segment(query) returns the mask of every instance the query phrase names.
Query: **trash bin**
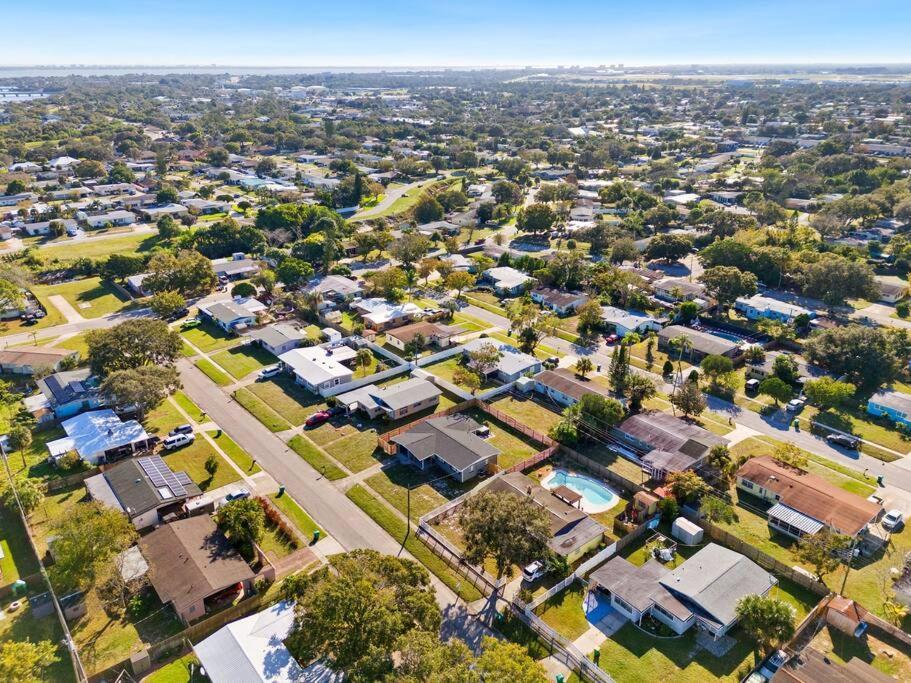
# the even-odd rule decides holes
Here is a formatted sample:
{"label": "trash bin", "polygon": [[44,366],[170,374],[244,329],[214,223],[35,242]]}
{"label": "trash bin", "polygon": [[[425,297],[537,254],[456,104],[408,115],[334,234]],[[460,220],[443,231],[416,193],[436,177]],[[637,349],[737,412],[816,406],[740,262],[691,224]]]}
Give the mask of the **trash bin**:
{"label": "trash bin", "polygon": [[283,496],[285,492],[285,488],[283,485],[279,487],[277,498],[278,496],[279,498]]}
{"label": "trash bin", "polygon": [[556,677],[556,683],[565,683],[565,679],[563,674],[557,674]]}
{"label": "trash bin", "polygon": [[320,538],[320,529],[319,531],[318,529],[314,531],[313,536],[313,543],[317,543]]}
{"label": "trash bin", "polygon": [[25,581],[19,579],[12,584],[12,592],[14,596],[24,595],[27,591],[27,585]]}
{"label": "trash bin", "polygon": [[593,660],[595,664],[599,664],[600,654],[600,650],[599,648],[595,648],[593,652]]}

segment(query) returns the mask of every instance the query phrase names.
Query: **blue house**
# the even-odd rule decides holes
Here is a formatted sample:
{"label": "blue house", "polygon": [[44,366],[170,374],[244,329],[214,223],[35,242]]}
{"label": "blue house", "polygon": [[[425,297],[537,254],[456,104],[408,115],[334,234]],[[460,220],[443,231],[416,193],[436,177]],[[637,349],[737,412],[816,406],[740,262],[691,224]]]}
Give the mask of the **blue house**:
{"label": "blue house", "polygon": [[892,390],[884,390],[876,393],[867,401],[867,413],[876,416],[885,416],[896,422],[911,427],[911,395]]}
{"label": "blue house", "polygon": [[98,388],[99,384],[98,378],[92,375],[90,369],[84,368],[75,370],[55,373],[37,381],[38,388],[47,400],[47,408],[53,411],[55,417],[59,420],[65,419],[89,410],[95,410],[105,405],[105,401]]}
{"label": "blue house", "polygon": [[735,303],[735,310],[741,313],[750,320],[755,320],[761,318],[767,318],[786,323],[790,322],[800,315],[806,315],[813,319],[816,313],[804,307],[757,294],[753,296],[738,298]]}

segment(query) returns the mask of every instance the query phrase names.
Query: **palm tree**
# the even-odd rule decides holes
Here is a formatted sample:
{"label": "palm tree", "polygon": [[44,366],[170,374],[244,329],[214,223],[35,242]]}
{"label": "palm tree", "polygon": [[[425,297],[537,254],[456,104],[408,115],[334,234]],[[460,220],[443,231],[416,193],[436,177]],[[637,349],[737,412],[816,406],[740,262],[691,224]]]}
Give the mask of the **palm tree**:
{"label": "palm tree", "polygon": [[671,347],[678,349],[678,357],[677,361],[678,367],[678,375],[675,380],[672,395],[676,392],[677,385],[682,380],[682,356],[692,348],[692,343],[688,336],[684,335],[680,335],[671,340]]}
{"label": "palm tree", "polygon": [[574,367],[575,371],[580,377],[584,379],[587,373],[591,372],[594,368],[592,361],[586,357],[581,357],[576,363]]}

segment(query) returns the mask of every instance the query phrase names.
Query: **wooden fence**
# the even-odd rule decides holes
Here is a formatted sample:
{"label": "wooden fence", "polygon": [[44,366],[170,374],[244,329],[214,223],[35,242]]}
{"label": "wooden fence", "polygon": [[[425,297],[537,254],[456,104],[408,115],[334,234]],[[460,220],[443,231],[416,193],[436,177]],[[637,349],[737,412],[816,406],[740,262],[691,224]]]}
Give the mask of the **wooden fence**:
{"label": "wooden fence", "polygon": [[614,472],[604,465],[570,448],[565,445],[561,445],[559,450],[563,456],[588,470],[592,473],[624,489],[630,496],[640,491],[647,491],[648,489],[642,485],[632,481]]}
{"label": "wooden fence", "polygon": [[417,531],[417,537],[423,542],[454,571],[463,577],[483,594],[489,596],[500,589],[502,582],[497,581],[481,568],[475,567],[466,561],[459,550],[453,546],[440,536],[425,522],[420,522]]}

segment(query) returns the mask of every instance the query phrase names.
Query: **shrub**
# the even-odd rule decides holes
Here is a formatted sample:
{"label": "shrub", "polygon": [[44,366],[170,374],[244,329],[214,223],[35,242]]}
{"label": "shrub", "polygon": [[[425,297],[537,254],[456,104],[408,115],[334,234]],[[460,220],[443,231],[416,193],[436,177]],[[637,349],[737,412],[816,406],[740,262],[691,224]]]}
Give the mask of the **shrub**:
{"label": "shrub", "polygon": [[909,306],[908,302],[899,302],[895,307],[897,315],[901,318],[907,318],[909,314]]}
{"label": "shrub", "polygon": [[665,360],[665,361],[662,367],[662,375],[666,377],[672,375],[674,371],[673,365],[670,360]]}

